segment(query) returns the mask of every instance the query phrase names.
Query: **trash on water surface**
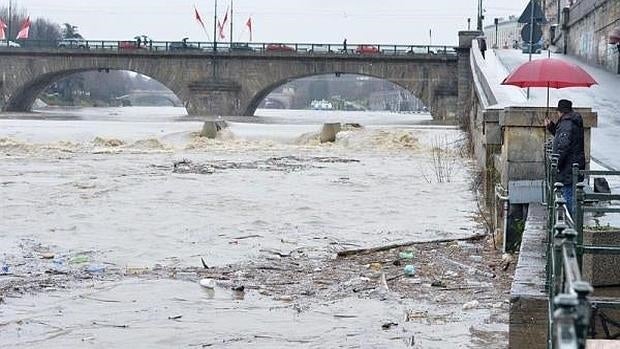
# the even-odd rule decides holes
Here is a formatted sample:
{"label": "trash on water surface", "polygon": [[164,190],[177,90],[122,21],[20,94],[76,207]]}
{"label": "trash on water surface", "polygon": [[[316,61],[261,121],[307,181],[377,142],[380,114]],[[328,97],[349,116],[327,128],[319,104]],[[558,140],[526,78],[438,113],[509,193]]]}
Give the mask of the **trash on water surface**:
{"label": "trash on water surface", "polygon": [[137,275],[146,274],[149,270],[149,268],[148,267],[128,266],[127,265],[125,272],[126,275]]}
{"label": "trash on water surface", "polygon": [[394,327],[398,326],[398,323],[393,322],[389,321],[391,322],[387,322],[381,325],[383,330],[388,330]]}
{"label": "trash on water surface", "polygon": [[401,251],[399,254],[399,258],[402,259],[406,260],[410,260],[414,258],[414,254],[413,251],[409,250],[405,251]]}
{"label": "trash on water surface", "polygon": [[86,272],[91,273],[103,273],[105,270],[105,266],[101,264],[90,264],[90,265],[86,267]]}
{"label": "trash on water surface", "polygon": [[201,279],[199,283],[202,287],[209,289],[213,289],[216,287],[216,283],[215,280],[206,278],[205,279]]}
{"label": "trash on water surface", "polygon": [[369,264],[369,269],[376,272],[381,271],[382,267],[382,264],[378,262],[374,262]]}
{"label": "trash on water surface", "polygon": [[85,255],[76,255],[70,259],[70,263],[75,264],[80,264],[85,263],[89,261],[89,257]]}
{"label": "trash on water surface", "polygon": [[446,287],[446,284],[441,280],[433,280],[431,284],[431,287]]}
{"label": "trash on water surface", "polygon": [[231,289],[236,292],[243,292],[245,290],[245,286],[243,285],[234,285],[236,286],[232,286]]}
{"label": "trash on water surface", "polygon": [[10,270],[8,265],[7,264],[3,264],[1,268],[0,273],[4,274],[9,273],[9,269]]}
{"label": "trash on water surface", "polygon": [[468,302],[463,305],[462,309],[465,310],[473,309],[479,306],[479,301],[475,300]]}
{"label": "trash on water surface", "polygon": [[43,252],[45,253],[41,253],[40,256],[41,259],[53,259],[55,257],[54,253],[48,252]]}
{"label": "trash on water surface", "polygon": [[408,264],[409,265],[405,265],[404,269],[404,273],[405,275],[411,277],[409,276],[414,276],[416,272],[415,266]]}

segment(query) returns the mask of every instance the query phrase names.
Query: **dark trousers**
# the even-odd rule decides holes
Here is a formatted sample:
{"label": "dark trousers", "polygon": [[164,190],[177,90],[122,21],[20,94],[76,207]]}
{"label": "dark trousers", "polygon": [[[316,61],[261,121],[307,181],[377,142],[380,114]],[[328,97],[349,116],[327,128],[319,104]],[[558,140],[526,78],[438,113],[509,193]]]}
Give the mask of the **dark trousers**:
{"label": "dark trousers", "polygon": [[574,213],[573,210],[573,194],[574,196],[572,184],[565,184],[562,189],[562,194],[564,198],[566,201],[566,206],[568,210],[569,214],[570,213],[572,217]]}

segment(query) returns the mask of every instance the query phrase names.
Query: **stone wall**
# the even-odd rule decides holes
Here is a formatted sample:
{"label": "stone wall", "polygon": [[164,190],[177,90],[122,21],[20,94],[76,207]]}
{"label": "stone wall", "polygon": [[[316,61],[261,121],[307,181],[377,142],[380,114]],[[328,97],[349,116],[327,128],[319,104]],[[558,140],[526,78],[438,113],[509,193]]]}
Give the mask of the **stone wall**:
{"label": "stone wall", "polygon": [[548,315],[548,297],[545,289],[546,279],[546,245],[547,241],[546,224],[547,211],[543,206],[530,203],[518,260],[511,290],[509,320],[509,348],[519,349],[523,348],[534,349],[547,349]]}
{"label": "stone wall", "polygon": [[612,72],[620,73],[620,59],[617,45],[608,45],[608,39],[610,34],[615,27],[620,26],[620,0],[579,0],[574,3],[565,14],[568,17],[563,20],[566,49],[566,53],[577,57],[588,63],[599,65]]}

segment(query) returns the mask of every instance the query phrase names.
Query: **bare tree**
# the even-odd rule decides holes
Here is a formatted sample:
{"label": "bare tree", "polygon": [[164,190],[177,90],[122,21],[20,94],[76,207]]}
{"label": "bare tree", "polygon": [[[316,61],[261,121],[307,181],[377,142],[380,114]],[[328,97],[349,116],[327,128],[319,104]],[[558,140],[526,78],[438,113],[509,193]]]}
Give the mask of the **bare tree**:
{"label": "bare tree", "polygon": [[68,23],[64,23],[62,29],[62,37],[65,39],[83,39],[82,35],[78,33],[78,27],[70,24]]}

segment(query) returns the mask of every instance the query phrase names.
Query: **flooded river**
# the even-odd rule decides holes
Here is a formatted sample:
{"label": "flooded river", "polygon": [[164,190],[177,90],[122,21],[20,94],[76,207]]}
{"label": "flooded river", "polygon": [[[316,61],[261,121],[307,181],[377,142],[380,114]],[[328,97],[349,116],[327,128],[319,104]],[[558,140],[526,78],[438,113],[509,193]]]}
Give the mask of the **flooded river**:
{"label": "flooded river", "polygon": [[[30,348],[113,347],[160,348],[180,347],[271,348],[398,348],[498,347],[507,329],[504,320],[493,319],[506,311],[506,304],[463,313],[460,302],[423,302],[389,291],[380,297],[352,295],[318,297],[260,291],[264,285],[248,285],[241,298],[225,284],[208,290],[200,286],[198,268],[227,268],[239,278],[255,263],[281,265],[294,254],[299,268],[310,274],[325,267],[339,250],[388,245],[408,241],[461,238],[480,233],[475,195],[471,188],[475,171],[467,158],[461,156],[464,137],[456,127],[432,124],[429,115],[413,114],[258,110],[256,117],[232,119],[215,141],[198,137],[203,122],[182,117],[184,110],[172,108],[96,108],[67,110],[49,109],[35,115],[0,115],[0,266],[0,286],[10,284],[0,304],[0,347]],[[317,136],[323,122],[361,123],[362,128],[344,128],[334,144],[320,144]],[[403,317],[413,308],[450,315],[453,320],[404,324]],[[178,171],[179,164],[191,164],[206,171]],[[381,327],[388,321],[402,324],[393,331]],[[443,155],[439,169],[436,156],[439,147]],[[477,331],[494,334],[486,337],[473,335]]]}

